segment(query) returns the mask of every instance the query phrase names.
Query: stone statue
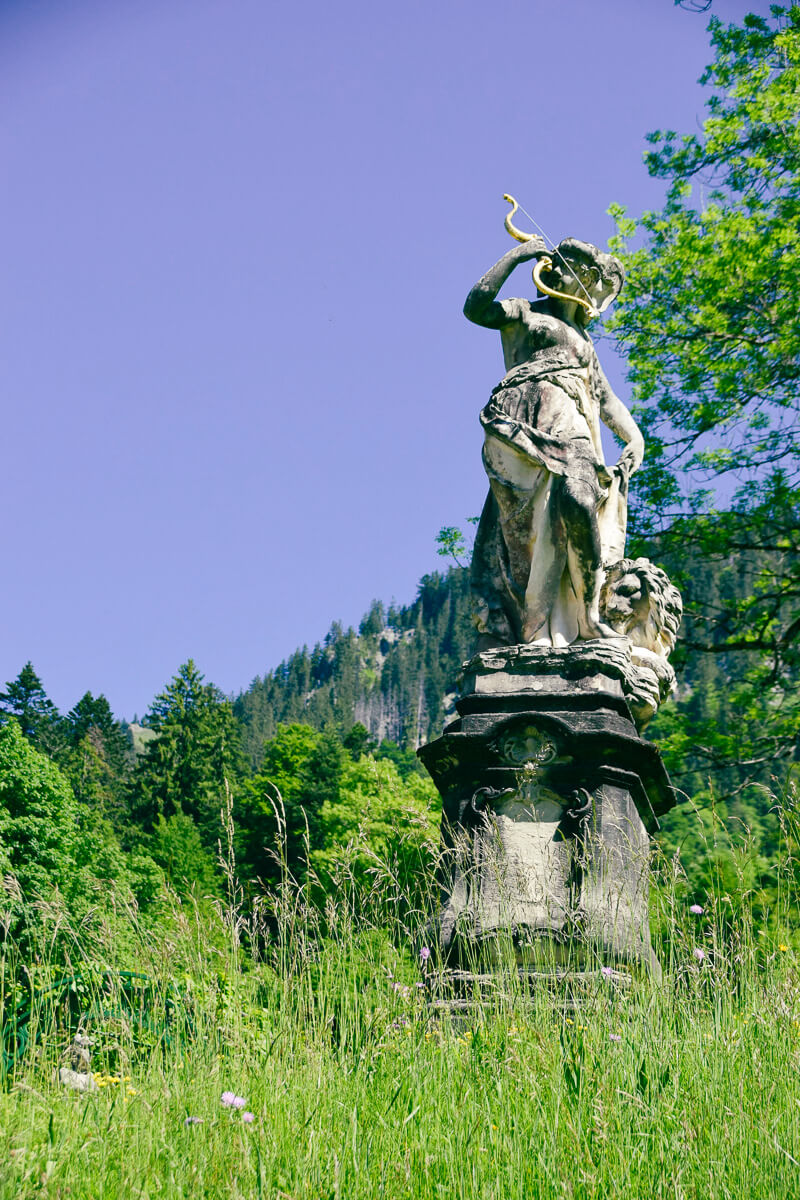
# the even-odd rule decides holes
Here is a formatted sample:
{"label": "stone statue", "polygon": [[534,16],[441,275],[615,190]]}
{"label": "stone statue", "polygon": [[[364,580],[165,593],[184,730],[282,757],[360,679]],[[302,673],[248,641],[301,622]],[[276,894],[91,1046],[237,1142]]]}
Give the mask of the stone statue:
{"label": "stone statue", "polygon": [[[480,415],[485,434],[483,458],[490,485],[473,552],[472,585],[480,641],[478,651],[464,666],[455,716],[439,738],[418,750],[442,797],[442,904],[431,940],[443,959],[442,1002],[460,1012],[482,988],[495,988],[495,971],[511,951],[524,986],[570,978],[569,989],[596,974],[660,971],[650,940],[648,913],[648,839],[677,798],[656,747],[640,735],[675,683],[669,659],[681,620],[681,597],[664,572],[647,559],[625,557],[628,483],[644,456],[644,438],[602,371],[585,325],[618,295],[624,280],[620,261],[585,242],[567,238],[550,254],[543,240],[520,232],[510,223],[517,204],[505,224],[518,243],[470,291],[464,310],[470,320],[501,332],[506,372]],[[517,264],[532,260],[540,300],[497,300],[499,290]],[[601,422],[624,444],[617,463],[606,466],[601,445]]]}
{"label": "stone statue", "polygon": [[[478,281],[467,297],[464,312],[472,322],[501,332],[506,372],[480,416],[485,433],[483,460],[491,484],[476,538],[471,576],[482,648],[526,643],[564,647],[576,640],[619,636],[599,610],[605,566],[624,557],[629,476],[642,462],[645,442],[630,414],[609,385],[586,329],[589,319],[606,309],[622,288],[624,272],[618,259],[572,237],[561,242],[551,258],[543,239],[521,233],[510,223],[517,203],[506,197],[514,205],[505,226],[519,242]],[[496,300],[497,293],[518,263],[539,259],[532,276],[543,298]],[[604,462],[600,432],[601,420],[625,445],[617,463],[609,468]]]}

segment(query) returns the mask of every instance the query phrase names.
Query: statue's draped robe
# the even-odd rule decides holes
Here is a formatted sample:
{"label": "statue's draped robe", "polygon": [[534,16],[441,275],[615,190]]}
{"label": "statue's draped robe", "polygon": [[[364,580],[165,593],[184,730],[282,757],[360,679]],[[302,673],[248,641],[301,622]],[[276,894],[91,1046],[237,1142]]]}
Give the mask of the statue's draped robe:
{"label": "statue's draped robe", "polygon": [[[619,479],[605,468],[601,443],[599,406],[592,385],[592,369],[559,364],[557,355],[548,355],[545,362],[539,356],[510,370],[493,392],[480,417],[485,433],[483,459],[491,487],[482,513],[473,555],[472,584],[478,630],[500,645],[533,641],[565,646],[578,637],[577,602],[567,570],[567,534],[559,515],[558,494],[561,480],[567,475],[595,496],[604,565],[623,557],[627,516],[626,496]],[[536,630],[530,626],[533,613],[544,613],[544,622]]]}

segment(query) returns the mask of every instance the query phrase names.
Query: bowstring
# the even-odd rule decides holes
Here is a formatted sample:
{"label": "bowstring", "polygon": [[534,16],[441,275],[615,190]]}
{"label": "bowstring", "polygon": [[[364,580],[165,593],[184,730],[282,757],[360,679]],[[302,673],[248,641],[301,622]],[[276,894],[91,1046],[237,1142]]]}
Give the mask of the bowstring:
{"label": "bowstring", "polygon": [[552,239],[524,207],[518,203],[518,208],[528,219],[541,234],[547,243],[549,242],[553,251],[559,257],[571,276],[576,279],[580,287],[583,291],[593,310],[596,310],[596,306],[586,287],[569,264]]}

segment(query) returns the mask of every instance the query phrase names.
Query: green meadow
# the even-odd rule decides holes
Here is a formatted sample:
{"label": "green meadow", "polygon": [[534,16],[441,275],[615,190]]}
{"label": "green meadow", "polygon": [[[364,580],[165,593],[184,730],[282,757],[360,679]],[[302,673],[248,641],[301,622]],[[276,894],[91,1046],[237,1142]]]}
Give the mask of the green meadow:
{"label": "green meadow", "polygon": [[[74,922],[58,895],[32,913],[25,945],[7,936],[3,952],[4,1081],[0,1097],[0,1196],[106,1197],[447,1198],[797,1196],[800,1184],[800,976],[780,897],[769,909],[754,905],[742,873],[738,892],[720,877],[701,912],[691,911],[678,856],[654,863],[652,902],[654,941],[665,969],[661,981],[593,971],[578,995],[564,983],[522,987],[512,966],[498,971],[496,985],[457,1015],[437,1002],[439,966],[421,950],[435,891],[401,895],[394,863],[375,860],[366,880],[343,867],[324,900],[311,873],[299,884],[285,872],[278,887],[244,904],[231,858],[227,859],[228,898],[218,905],[165,892],[157,920],[144,921],[130,900]],[[77,1094],[56,1080],[76,1030],[91,1038],[94,1091]],[[794,878],[790,813],[784,819],[780,881]]]}

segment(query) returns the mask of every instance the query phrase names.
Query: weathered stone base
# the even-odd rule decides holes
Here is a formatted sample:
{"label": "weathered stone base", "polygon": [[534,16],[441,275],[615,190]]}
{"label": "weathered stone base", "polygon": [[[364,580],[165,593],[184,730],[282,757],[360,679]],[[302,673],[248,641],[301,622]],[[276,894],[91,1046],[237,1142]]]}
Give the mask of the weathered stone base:
{"label": "weathered stone base", "polygon": [[514,979],[503,972],[479,973],[453,969],[444,971],[429,986],[430,1006],[434,1012],[471,1018],[479,1011],[492,1010],[516,1012],[539,1004],[544,995],[550,1007],[567,1010],[578,1008],[600,997],[604,1000],[627,992],[633,983],[630,973],[606,968],[605,973],[599,969],[582,971],[566,967],[562,969],[532,971],[519,968]]}
{"label": "weathered stone base", "polygon": [[594,973],[603,966],[659,972],[650,943],[648,921],[649,834],[658,827],[657,815],[673,806],[674,795],[656,747],[640,738],[626,698],[625,660],[630,663],[629,648],[597,641],[562,648],[520,647],[484,652],[467,664],[457,718],[439,739],[418,751],[443,797],[443,837],[448,865],[443,885],[437,941],[446,966],[475,980],[515,961],[521,973]]}

